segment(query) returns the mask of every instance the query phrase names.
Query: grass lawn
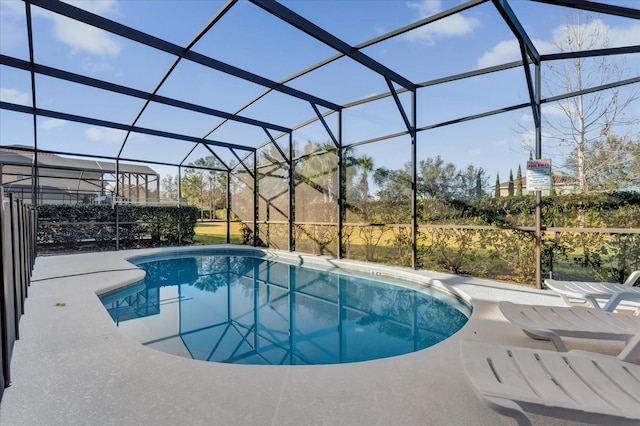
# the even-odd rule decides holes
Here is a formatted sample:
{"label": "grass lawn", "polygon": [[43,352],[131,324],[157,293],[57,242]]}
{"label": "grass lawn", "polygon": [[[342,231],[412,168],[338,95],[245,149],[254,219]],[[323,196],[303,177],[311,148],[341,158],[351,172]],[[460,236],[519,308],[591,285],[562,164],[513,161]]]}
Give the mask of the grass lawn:
{"label": "grass lawn", "polygon": [[[226,243],[226,222],[198,222],[195,227],[195,243],[201,245],[218,244],[222,244]],[[230,237],[231,238],[230,242],[234,244],[242,244],[241,223],[231,222]]]}

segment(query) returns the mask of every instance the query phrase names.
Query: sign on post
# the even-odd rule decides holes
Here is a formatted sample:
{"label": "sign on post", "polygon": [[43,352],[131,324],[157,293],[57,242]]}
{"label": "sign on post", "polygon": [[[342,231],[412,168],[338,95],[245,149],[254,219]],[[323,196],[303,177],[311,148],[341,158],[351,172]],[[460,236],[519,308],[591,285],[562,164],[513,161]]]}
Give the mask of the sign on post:
{"label": "sign on post", "polygon": [[536,160],[531,160],[527,161],[527,191],[541,191],[545,190],[550,191],[552,188],[551,159],[538,159]]}

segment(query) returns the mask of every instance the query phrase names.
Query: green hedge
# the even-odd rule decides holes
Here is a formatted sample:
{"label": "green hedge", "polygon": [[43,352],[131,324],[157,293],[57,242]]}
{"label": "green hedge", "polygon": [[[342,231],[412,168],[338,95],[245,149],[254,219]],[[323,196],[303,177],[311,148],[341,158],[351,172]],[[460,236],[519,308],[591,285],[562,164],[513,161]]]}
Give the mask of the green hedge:
{"label": "green hedge", "polygon": [[38,217],[37,241],[39,246],[54,245],[63,246],[77,246],[83,243],[96,243],[106,245],[116,242],[116,217],[118,217],[120,239],[119,244],[124,248],[144,246],[168,246],[177,244],[179,239],[178,224],[180,224],[183,242],[192,241],[195,234],[195,225],[199,210],[192,206],[182,206],[119,205],[115,208],[108,205],[63,204],[65,205],[37,205]]}
{"label": "green hedge", "polygon": [[[534,228],[535,222],[535,196],[518,196],[464,200],[433,198],[418,201],[418,223],[429,225],[468,225],[469,229],[436,228],[420,228],[418,236],[418,263],[422,268],[440,270],[469,275],[533,283],[535,276],[535,239],[532,231],[519,230],[518,227]],[[611,192],[585,194],[546,196],[542,198],[541,210],[543,227],[572,228],[562,232],[544,232],[542,238],[542,265],[545,276],[552,271],[555,277],[562,279],[581,279],[615,281],[623,281],[630,272],[640,268],[640,233],[625,233],[575,232],[582,228],[640,228],[640,192]],[[410,266],[410,225],[395,228],[383,225],[367,227],[345,228],[347,250],[344,254],[349,258],[378,261]],[[380,200],[372,200],[348,207],[347,221],[381,224],[410,224],[410,204]],[[358,241],[359,247],[348,240],[351,233],[357,237],[368,236],[364,241]],[[492,229],[472,228],[475,226],[492,226]]]}

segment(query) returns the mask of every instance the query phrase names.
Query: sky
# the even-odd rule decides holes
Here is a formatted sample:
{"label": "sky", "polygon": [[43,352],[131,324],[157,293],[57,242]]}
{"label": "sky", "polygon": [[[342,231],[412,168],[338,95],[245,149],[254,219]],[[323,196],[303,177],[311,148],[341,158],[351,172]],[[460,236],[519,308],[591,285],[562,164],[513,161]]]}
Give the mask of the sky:
{"label": "sky", "polygon": [[[416,84],[520,59],[519,45],[490,1],[475,8],[361,50],[368,56]],[[151,93],[176,59],[170,55],[33,6],[34,62]],[[194,51],[277,82],[336,54],[334,50],[248,2],[241,0],[194,45]],[[418,160],[438,155],[462,168],[469,164],[486,169],[493,185],[497,172],[504,182],[510,171],[527,165],[533,120],[529,108],[418,133]],[[462,3],[458,1],[346,0],[288,0],[280,3],[352,46]],[[187,157],[194,144],[134,132],[127,139],[124,131],[41,117],[37,121],[38,148],[51,150],[109,156],[164,162],[189,162],[210,153],[200,146]],[[517,68],[418,90],[417,123],[420,128],[529,101],[523,68]],[[71,4],[181,46],[186,46],[223,5],[223,1],[82,0]],[[160,95],[232,113],[265,91],[262,87],[183,59],[157,91]],[[36,79],[36,107],[132,125],[145,101],[38,75]],[[219,127],[221,119],[152,102],[137,119],[136,126],[255,147],[268,139],[262,128],[229,122]],[[389,91],[385,79],[365,67],[344,58],[287,83],[290,87],[340,105]],[[349,144],[407,130],[391,97],[343,110],[342,143]],[[540,53],[554,53],[565,38],[564,25],[572,13],[564,8],[522,0],[513,0],[509,3]],[[292,129],[316,115],[310,103],[273,91],[239,114]],[[0,53],[24,60],[29,59],[24,2],[17,0],[0,0]],[[578,24],[608,35],[609,46],[640,45],[640,21],[623,18],[589,14]],[[410,159],[409,138],[404,136],[359,146],[356,152],[374,157],[374,167],[400,168]],[[0,101],[32,106],[30,73],[0,64]],[[0,145],[34,145],[32,116],[0,109]],[[329,141],[328,134],[318,121],[293,132],[297,143]],[[637,77],[640,69],[640,53],[614,57],[622,61],[626,77]],[[553,165],[561,165],[565,151],[543,138],[543,155],[553,156]],[[638,99],[627,108],[628,117],[640,117],[640,103]],[[150,166],[163,174],[177,174],[176,167]],[[543,107],[544,115],[551,118],[559,114],[552,104]],[[226,148],[215,150],[228,163],[235,158]],[[622,0],[605,2],[633,8],[636,1]],[[337,133],[337,113],[326,118],[333,131]],[[411,109],[408,93],[399,96],[407,112]],[[622,89],[622,96],[639,89],[637,84]],[[638,127],[618,130],[638,137]],[[550,74],[543,68],[543,78]]]}

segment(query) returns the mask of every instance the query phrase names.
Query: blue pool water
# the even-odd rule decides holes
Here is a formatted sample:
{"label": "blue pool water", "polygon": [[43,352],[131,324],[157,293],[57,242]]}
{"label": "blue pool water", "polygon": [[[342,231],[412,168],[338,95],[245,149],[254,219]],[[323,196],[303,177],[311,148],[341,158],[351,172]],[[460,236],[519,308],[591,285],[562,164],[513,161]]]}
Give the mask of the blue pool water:
{"label": "blue pool water", "polygon": [[417,290],[416,284],[381,282],[361,274],[348,275],[341,271],[337,273],[271,261],[250,255],[193,253],[183,253],[172,257],[139,259],[133,263],[146,271],[145,281],[101,296],[104,305],[121,330],[143,344],[162,351],[199,360],[241,364],[274,364],[299,365],[345,363],[376,359],[408,353],[429,347],[451,336],[467,322],[470,312],[469,306],[453,296],[430,289]]}

